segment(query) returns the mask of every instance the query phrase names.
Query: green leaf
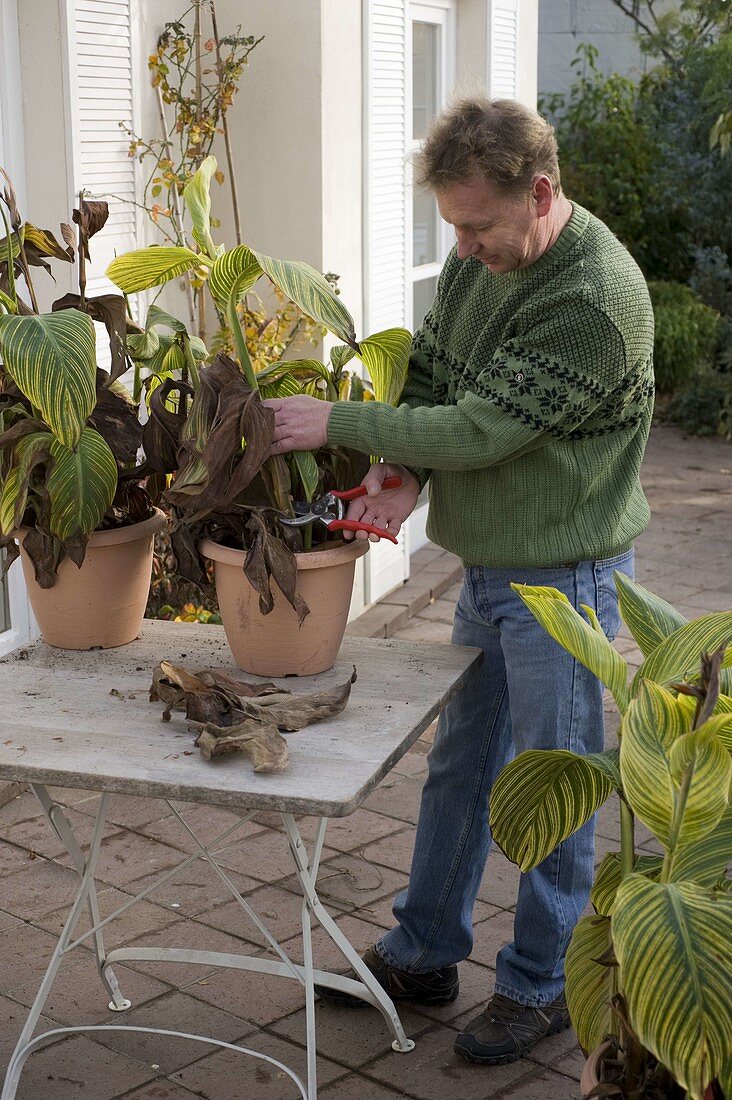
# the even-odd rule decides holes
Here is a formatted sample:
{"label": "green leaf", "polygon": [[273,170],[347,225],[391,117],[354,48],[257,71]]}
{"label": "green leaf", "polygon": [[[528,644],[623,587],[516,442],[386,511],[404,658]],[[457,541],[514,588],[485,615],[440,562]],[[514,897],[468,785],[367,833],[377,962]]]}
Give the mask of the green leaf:
{"label": "green leaf", "polygon": [[[715,736],[702,730],[689,732],[690,715],[669,692],[651,681],[643,681],[621,724],[620,766],[624,793],[634,812],[664,845],[671,850],[699,839],[714,828],[724,813],[728,799],[732,762]],[[678,832],[673,826],[681,776],[687,765],[692,765],[693,772],[688,791],[684,816]]]}
{"label": "green leaf", "polygon": [[579,614],[572,606],[565,594],[553,587],[524,585],[512,583],[511,585],[538,621],[559,644],[597,676],[610,690],[621,713],[626,711],[629,699],[627,680],[628,671],[626,662],[613,648],[605,636],[599,634]]}
{"label": "green leaf", "polygon": [[184,246],[153,245],[146,248],[132,251],[115,258],[106,269],[106,274],[126,295],[159,286],[198,266],[201,262],[202,257]]}
{"label": "green leaf", "polygon": [[319,481],[319,470],[313,453],[309,451],[294,451],[291,456],[297,471],[303,491],[303,499],[309,502],[313,500]]}
{"label": "green leaf", "polygon": [[31,403],[40,410],[43,418],[60,441],[70,448],[77,445],[86,420],[96,404],[96,343],[93,323],[89,317],[73,309],[48,314],[25,316],[0,315],[0,348],[5,368]]}
{"label": "green leaf", "polygon": [[622,787],[622,782],[619,764],[619,748],[613,748],[599,753],[587,754],[584,758],[604,773],[618,792]]}
{"label": "green leaf", "polygon": [[94,429],[86,427],[80,439],[75,451],[54,440],[51,446],[51,465],[46,483],[51,502],[50,528],[53,534],[62,541],[79,534],[89,534],[95,530],[113,500],[117,485],[117,467],[113,454],[104,439]]}
{"label": "green leaf", "polygon": [[244,244],[224,253],[216,259],[210,270],[208,284],[212,295],[221,308],[225,308],[232,296],[237,305],[251,289],[262,275],[263,271],[251,250]]}
{"label": "green leaf", "polygon": [[[590,900],[598,913],[605,916],[612,916],[617,890],[622,878],[621,856],[619,852],[608,852],[604,857],[596,873],[590,896]],[[657,879],[661,872],[664,861],[662,855],[637,856],[633,867],[636,872],[652,879]]]}
{"label": "green leaf", "polygon": [[571,1020],[580,1044],[584,1050],[591,1051],[602,1042],[607,1035],[615,1030],[614,1017],[611,1001],[617,990],[616,967],[597,961],[608,956],[612,948],[611,925],[609,918],[599,916],[583,916],[575,927],[566,955],[565,963],[566,997]]}
{"label": "green leaf", "polygon": [[393,405],[397,405],[406,381],[412,338],[409,332],[402,328],[392,328],[373,335],[361,341],[359,347],[359,356],[367,368],[373,383],[376,400]]}
{"label": "green leaf", "polygon": [[614,573],[618,596],[620,614],[645,657],[650,655],[664,639],[686,624],[687,620],[668,603],[652,593],[620,571]]}
{"label": "green leaf", "polygon": [[4,291],[0,290],[0,305],[1,303],[10,314],[17,314],[18,310],[15,301],[7,295]]}
{"label": "green leaf", "polygon": [[216,259],[217,251],[210,233],[211,227],[210,214],[211,210],[210,189],[211,180],[217,168],[217,162],[215,156],[211,155],[204,159],[194,175],[185,187],[183,193],[184,201],[193,225],[193,236],[201,249],[208,254],[212,261]]}
{"label": "green leaf", "polygon": [[507,856],[525,872],[538,865],[563,841],[588,821],[608,797],[614,787],[605,774],[587,758],[565,750],[529,750],[520,754],[501,771],[491,791],[490,806],[490,826],[493,837]]}
{"label": "green leaf", "polygon": [[276,260],[252,249],[252,253],[262,269],[276,286],[302,309],[305,314],[322,324],[347,344],[354,346],[356,341],[353,318],[322,274],[304,262]]}
{"label": "green leaf", "polygon": [[9,536],[14,531],[16,526],[15,521],[16,505],[25,507],[25,503],[27,499],[27,491],[24,497],[21,492],[20,471],[18,466],[14,466],[8,470],[4,479],[0,496],[0,533],[5,536]]}
{"label": "green leaf", "polygon": [[620,986],[625,996],[631,1024],[640,1040],[690,1093],[694,1100],[702,1100],[709,1082],[721,1073],[729,1057],[732,1016],[732,898],[689,883],[653,883],[633,873],[624,879],[618,890],[612,923],[613,940],[620,969]]}
{"label": "green leaf", "polygon": [[644,679],[667,685],[684,680],[697,674],[700,666],[700,657],[703,652],[711,652],[732,642],[732,612],[721,612],[705,615],[686,624],[665,638],[639,668],[631,686],[631,693],[635,694],[640,683]]}

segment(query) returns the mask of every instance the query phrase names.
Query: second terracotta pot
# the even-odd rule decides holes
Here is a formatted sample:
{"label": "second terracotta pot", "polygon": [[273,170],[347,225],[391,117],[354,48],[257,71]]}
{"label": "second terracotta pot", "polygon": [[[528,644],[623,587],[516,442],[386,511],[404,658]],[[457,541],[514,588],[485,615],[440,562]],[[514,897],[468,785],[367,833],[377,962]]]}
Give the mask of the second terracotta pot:
{"label": "second terracotta pot", "polygon": [[201,555],[213,560],[218,603],[227,639],[237,666],[244,671],[263,676],[310,675],[324,671],[334,664],[345,631],[352,592],[356,560],[367,552],[370,544],[364,540],[356,540],[329,548],[296,555],[298,590],[311,611],[300,626],[295,612],[273,580],[271,584],[274,600],[274,610],[264,617],[259,610],[259,596],[243,572],[246,552],[224,546],[207,539],[200,544]]}
{"label": "second terracotta pot", "polygon": [[166,519],[162,511],[156,510],[153,516],[139,523],[114,529],[94,532],[89,539],[85,558],[80,569],[68,557],[60,564],[56,584],[48,589],[41,588],[35,580],[33,564],[23,548],[24,529],[17,533],[25,579],[30,602],[44,641],[54,647],[72,649],[113,648],[132,642],[140,632],[150,586],[154,534],[165,526]]}

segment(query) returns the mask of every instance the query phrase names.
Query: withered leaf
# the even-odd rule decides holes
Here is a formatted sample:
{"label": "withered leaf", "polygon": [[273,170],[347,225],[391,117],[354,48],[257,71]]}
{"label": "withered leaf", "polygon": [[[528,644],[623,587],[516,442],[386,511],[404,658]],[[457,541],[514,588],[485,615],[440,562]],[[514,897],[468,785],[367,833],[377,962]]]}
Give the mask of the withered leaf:
{"label": "withered leaf", "polygon": [[73,247],[64,247],[57,239],[52,231],[39,228],[27,222],[23,227],[24,246],[26,257],[30,266],[39,266],[50,272],[50,265],[45,262],[47,258],[52,258],[67,262],[73,262],[75,255]]}
{"label": "withered leaf", "polygon": [[297,566],[294,553],[276,536],[269,531],[260,513],[253,508],[248,525],[253,536],[244,565],[244,571],[251,584],[259,594],[259,604],[260,612],[265,615],[271,612],[274,606],[274,598],[271,590],[270,577],[273,577],[278,586],[297,614],[300,626],[310,610],[307,604],[297,591]]}
{"label": "withered leaf", "polygon": [[60,542],[35,526],[29,529],[23,541],[23,548],[32,562],[36,581],[41,588],[47,589],[53,587],[56,581],[56,571],[63,555]]}
{"label": "withered leaf", "polygon": [[185,709],[187,720],[202,728],[196,743],[206,759],[229,752],[245,752],[252,756],[256,771],[282,770],[287,764],[287,747],[278,730],[293,731],[341,713],[348,701],[352,684],[356,679],[356,668],[346,682],[328,691],[311,693],[294,693],[270,683],[250,682],[218,669],[205,669],[195,672],[164,661],[154,670],[149,696],[150,701],[161,701],[166,704],[162,719],[168,720],[173,709]]}
{"label": "withered leaf", "polygon": [[[143,428],[143,445],[148,465],[151,470],[168,474],[178,469],[178,456],[181,432],[186,420],[187,410],[183,401],[183,412],[180,411],[181,398],[192,396],[193,388],[186,383],[174,378],[169,378],[154,390],[149,400],[149,416]],[[166,404],[172,392],[178,394],[175,412]]]}
{"label": "withered leaf", "polygon": [[107,377],[103,371],[97,370],[97,401],[89,419],[90,423],[106,441],[119,465],[134,463],[143,438],[143,428],[139,421],[137,406],[114,389],[105,384]]}
{"label": "withered leaf", "polygon": [[29,417],[18,421],[0,435],[0,449],[12,446],[25,436],[39,432],[48,432],[48,427],[43,421]]}
{"label": "withered leaf", "polygon": [[240,751],[250,756],[254,771],[260,773],[269,773],[285,771],[289,761],[289,754],[286,742],[274,724],[268,724],[249,717],[239,724],[225,729],[209,724],[204,726],[194,743],[200,748],[203,759],[209,760],[215,757]]}
{"label": "withered leaf", "polygon": [[19,556],[19,547],[13,536],[0,534],[0,551],[5,551],[0,557],[2,567],[0,570],[0,581],[4,578],[8,570],[13,563]]}
{"label": "withered leaf", "polygon": [[108,218],[109,212],[108,203],[104,201],[96,201],[83,199],[79,209],[74,209],[72,215],[73,220],[80,228],[81,243],[85,258],[90,259],[88,244],[89,239],[103,228]]}
{"label": "withered leaf", "polygon": [[109,376],[105,376],[107,386],[123,374],[127,368],[126,347],[127,319],[127,309],[125,300],[122,295],[112,293],[86,298],[82,309],[80,295],[73,293],[69,293],[52,303],[52,311],[76,309],[86,313],[94,320],[104,324],[109,337],[112,369]]}

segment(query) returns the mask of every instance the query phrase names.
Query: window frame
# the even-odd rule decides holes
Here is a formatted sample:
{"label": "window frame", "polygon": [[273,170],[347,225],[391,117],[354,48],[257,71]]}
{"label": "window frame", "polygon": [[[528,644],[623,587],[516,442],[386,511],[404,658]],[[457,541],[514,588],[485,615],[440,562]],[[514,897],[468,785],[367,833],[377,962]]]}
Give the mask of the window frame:
{"label": "window frame", "polygon": [[438,85],[436,99],[439,111],[444,106],[456,76],[456,35],[457,9],[455,0],[421,0],[408,4],[406,45],[408,77],[405,92],[407,163],[407,196],[405,222],[405,270],[406,274],[405,321],[408,328],[414,330],[414,291],[416,283],[438,277],[454,241],[451,229],[438,215],[438,260],[420,266],[413,263],[414,236],[413,213],[414,186],[412,164],[412,157],[419,149],[422,140],[413,137],[413,23],[418,22],[431,24],[440,28]]}

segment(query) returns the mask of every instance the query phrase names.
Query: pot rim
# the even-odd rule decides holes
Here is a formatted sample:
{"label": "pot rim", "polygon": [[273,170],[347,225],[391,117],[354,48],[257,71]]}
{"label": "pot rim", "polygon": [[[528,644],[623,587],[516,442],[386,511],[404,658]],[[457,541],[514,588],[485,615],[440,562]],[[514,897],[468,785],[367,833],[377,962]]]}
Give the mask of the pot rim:
{"label": "pot rim", "polygon": [[[354,539],[333,548],[299,553],[294,554],[298,570],[314,569],[340,565],[346,562],[360,558],[367,553],[370,547],[370,541]],[[198,548],[202,556],[223,564],[235,565],[242,569],[248,551],[225,546],[207,537],[199,543]]]}
{"label": "pot rim", "polygon": [[[166,526],[167,518],[162,510],[155,508],[153,515],[137,523],[109,530],[95,531],[89,536],[88,547],[98,547],[132,542],[152,535]],[[13,532],[13,536],[21,543],[30,528],[22,527]]]}
{"label": "pot rim", "polygon": [[582,1091],[584,1097],[600,1082],[599,1072],[602,1060],[605,1054],[614,1047],[614,1043],[610,1040],[606,1040],[588,1053],[581,1075],[580,1084]]}

